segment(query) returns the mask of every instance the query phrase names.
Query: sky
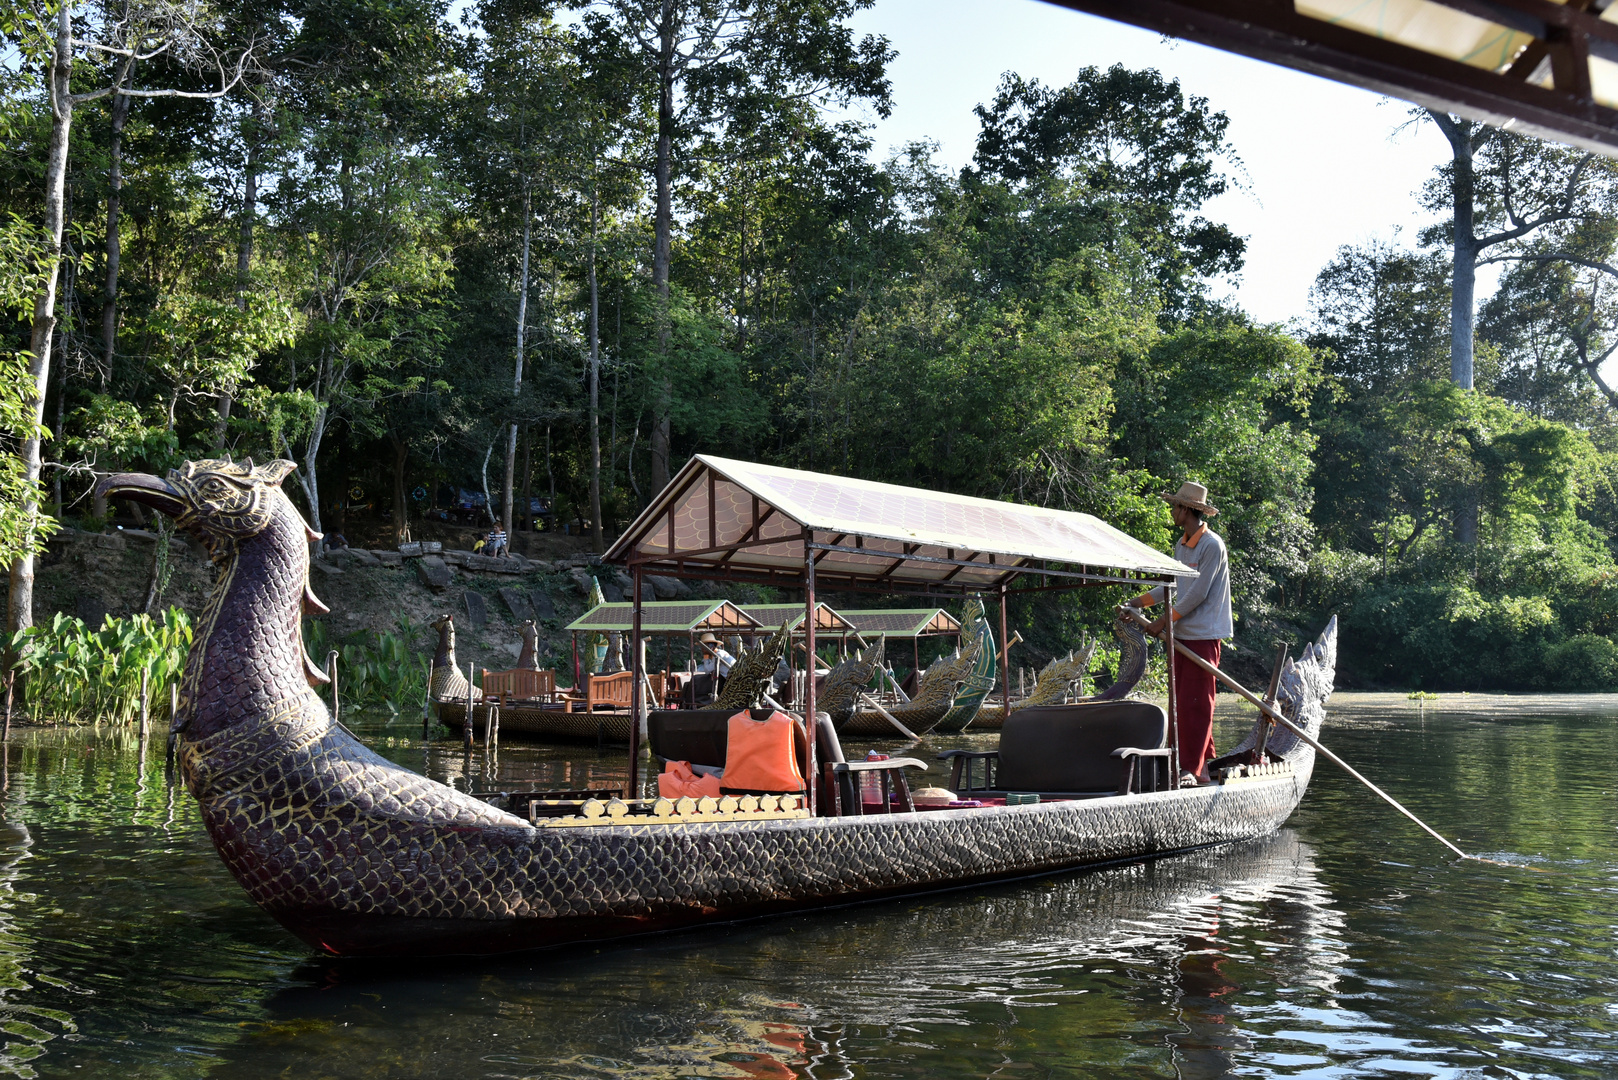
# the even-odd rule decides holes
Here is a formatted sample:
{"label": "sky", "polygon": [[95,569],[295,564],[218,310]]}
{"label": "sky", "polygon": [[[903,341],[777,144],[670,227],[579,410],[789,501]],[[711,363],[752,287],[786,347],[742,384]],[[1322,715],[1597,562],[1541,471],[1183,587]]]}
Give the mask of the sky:
{"label": "sky", "polygon": [[[1230,297],[1260,322],[1281,322],[1308,317],[1308,292],[1316,275],[1341,246],[1394,237],[1413,246],[1417,231],[1434,220],[1416,206],[1417,190],[1448,157],[1448,145],[1431,123],[1409,124],[1411,106],[1360,89],[1079,13],[1035,0],[880,0],[852,20],[857,32],[884,34],[899,54],[889,67],[895,106],[887,121],[868,111],[879,157],[915,139],[938,142],[937,161],[956,169],[970,161],[978,128],[973,106],[991,99],[1002,72],[1011,71],[1058,86],[1068,84],[1085,66],[1155,68],[1230,117],[1228,138],[1244,165],[1243,189],[1229,192],[1207,206],[1204,214],[1248,238],[1246,265],[1238,281],[1215,286],[1213,295]],[[1479,280],[1480,298],[1491,282]]]}

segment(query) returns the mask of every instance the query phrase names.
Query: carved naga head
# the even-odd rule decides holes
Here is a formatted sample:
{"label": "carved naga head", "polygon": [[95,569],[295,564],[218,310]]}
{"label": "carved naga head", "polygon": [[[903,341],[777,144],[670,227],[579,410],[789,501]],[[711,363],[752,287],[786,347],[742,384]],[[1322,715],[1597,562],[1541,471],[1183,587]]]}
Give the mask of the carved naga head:
{"label": "carved naga head", "polygon": [[[239,463],[223,459],[192,460],[169,472],[166,478],[139,473],[112,474],[102,479],[96,487],[100,496],[138,501],[172,517],[178,527],[199,539],[216,562],[226,558],[240,542],[262,533],[274,520],[279,503],[286,501],[280,489],[281,482],[297,467],[292,461],[276,460],[257,467],[249,457]],[[310,540],[319,536],[310,531]]]}

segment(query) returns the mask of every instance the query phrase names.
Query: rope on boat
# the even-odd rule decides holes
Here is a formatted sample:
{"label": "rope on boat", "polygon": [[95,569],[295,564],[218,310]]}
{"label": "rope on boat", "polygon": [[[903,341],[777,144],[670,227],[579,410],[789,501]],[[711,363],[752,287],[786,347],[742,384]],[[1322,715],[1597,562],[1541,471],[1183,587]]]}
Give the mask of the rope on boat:
{"label": "rope on boat", "polygon": [[[1407,808],[1282,714],[1280,710],[1256,696],[1215,665],[1208,662],[1180,642],[1174,641],[1176,651],[1190,660],[1260,709],[1262,714],[1285,727],[1305,743],[1349,774],[1461,858],[1485,861],[1467,854],[1428,825]],[[1143,631],[1156,637],[1161,636],[1152,632],[1151,626],[1139,613],[1127,608],[1120,608],[1123,617],[1133,621]]]}

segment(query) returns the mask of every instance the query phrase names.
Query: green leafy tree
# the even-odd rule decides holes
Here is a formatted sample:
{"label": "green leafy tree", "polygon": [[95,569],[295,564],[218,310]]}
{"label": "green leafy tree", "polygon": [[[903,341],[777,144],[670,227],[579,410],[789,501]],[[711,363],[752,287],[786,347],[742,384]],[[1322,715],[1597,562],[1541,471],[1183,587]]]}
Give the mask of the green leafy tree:
{"label": "green leafy tree", "polygon": [[[653,181],[653,244],[650,275],[660,303],[668,308],[674,239],[676,186],[723,136],[774,126],[790,126],[805,102],[846,104],[857,99],[869,100],[885,116],[891,104],[885,67],[892,54],[885,39],[870,35],[857,41],[846,20],[855,12],[869,6],[872,0],[786,0],[766,5],[744,0],[597,0],[584,6],[583,25],[592,62],[628,64],[636,71],[635,81],[656,103],[656,137],[646,167]],[[670,422],[673,387],[666,384],[653,409],[651,486],[659,490],[670,477]],[[667,349],[670,324],[660,323],[659,348]]]}

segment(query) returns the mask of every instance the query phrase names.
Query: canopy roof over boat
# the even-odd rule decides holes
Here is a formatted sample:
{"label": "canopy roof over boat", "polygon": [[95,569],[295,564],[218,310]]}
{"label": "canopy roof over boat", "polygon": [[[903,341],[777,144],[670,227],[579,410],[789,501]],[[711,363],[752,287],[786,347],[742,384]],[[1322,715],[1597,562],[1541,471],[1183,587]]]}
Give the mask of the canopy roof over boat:
{"label": "canopy roof over boat", "polygon": [[[805,617],[805,605],[795,603],[790,604],[756,605],[742,605],[741,610],[758,621],[764,630],[774,632],[785,623],[793,627],[800,627]],[[824,603],[817,603],[816,608],[816,631],[837,634],[853,633],[854,627],[844,616]]]}
{"label": "canopy roof over boat", "polygon": [[1494,125],[1618,156],[1618,7],[1609,0],[1195,0],[1051,0],[1060,5],[1293,68]]}
{"label": "canopy roof over boat", "polygon": [[915,609],[845,609],[842,613],[855,627],[856,632],[865,637],[887,637],[908,638],[961,633],[961,622],[943,608],[919,608]]}
{"label": "canopy roof over boat", "polygon": [[[643,633],[684,633],[702,631],[728,631],[757,632],[763,628],[759,622],[728,600],[698,600],[692,601],[647,602],[641,604]],[[595,606],[564,628],[568,631],[603,632],[631,632],[634,602],[605,602]]]}
{"label": "canopy roof over boat", "polygon": [[700,455],[693,458],[611,547],[604,558],[653,573],[747,581],[801,588],[810,564],[819,588],[956,594],[1003,586],[1025,572],[1097,583],[1196,575],[1194,570],[1090,515]]}

